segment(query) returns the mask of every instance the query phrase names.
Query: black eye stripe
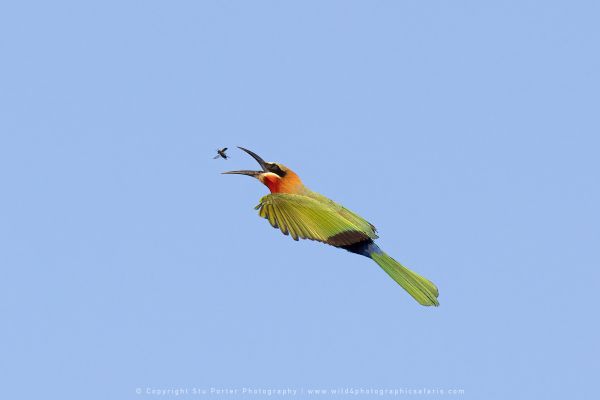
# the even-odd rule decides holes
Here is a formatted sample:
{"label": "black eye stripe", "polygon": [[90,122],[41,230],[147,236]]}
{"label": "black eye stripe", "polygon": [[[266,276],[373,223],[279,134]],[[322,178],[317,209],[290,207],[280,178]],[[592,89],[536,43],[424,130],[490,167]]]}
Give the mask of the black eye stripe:
{"label": "black eye stripe", "polygon": [[286,174],[278,165],[274,163],[270,163],[269,166],[269,170],[274,173],[281,177],[285,176]]}

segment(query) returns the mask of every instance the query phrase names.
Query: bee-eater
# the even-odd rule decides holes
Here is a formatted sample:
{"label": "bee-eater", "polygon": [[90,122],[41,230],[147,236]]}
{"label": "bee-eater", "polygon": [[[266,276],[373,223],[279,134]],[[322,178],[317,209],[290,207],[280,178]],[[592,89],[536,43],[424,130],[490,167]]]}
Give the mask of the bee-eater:
{"label": "bee-eater", "polygon": [[250,150],[240,147],[261,165],[262,171],[243,170],[224,172],[224,174],[240,174],[254,177],[270,189],[271,194],[262,197],[257,208],[260,216],[268,220],[273,227],[280,229],[283,234],[292,236],[293,240],[304,239],[314,240],[358,254],[372,259],[393,279],[411,295],[416,301],[425,306],[438,306],[438,289],[432,282],[405,267],[382,251],[374,242],[378,237],[374,226],[358,215],[322,195],[308,189],[294,171],[279,163],[267,162]]}

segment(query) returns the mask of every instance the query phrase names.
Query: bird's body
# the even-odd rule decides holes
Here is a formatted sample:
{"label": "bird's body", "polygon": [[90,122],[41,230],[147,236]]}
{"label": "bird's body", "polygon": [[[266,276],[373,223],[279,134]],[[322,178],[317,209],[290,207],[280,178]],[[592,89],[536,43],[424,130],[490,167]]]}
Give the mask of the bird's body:
{"label": "bird's body", "polygon": [[279,229],[286,235],[290,235],[294,240],[305,239],[314,240],[358,254],[372,259],[422,305],[438,305],[438,291],[435,285],[423,277],[406,268],[382,251],[373,241],[378,238],[376,228],[360,216],[326,197],[307,188],[293,171],[281,164],[267,163],[251,151],[241,148],[255,158],[264,171],[232,171],[227,173],[248,175],[255,177],[268,187],[271,193],[263,197],[257,207],[260,216],[268,220],[273,227]]}

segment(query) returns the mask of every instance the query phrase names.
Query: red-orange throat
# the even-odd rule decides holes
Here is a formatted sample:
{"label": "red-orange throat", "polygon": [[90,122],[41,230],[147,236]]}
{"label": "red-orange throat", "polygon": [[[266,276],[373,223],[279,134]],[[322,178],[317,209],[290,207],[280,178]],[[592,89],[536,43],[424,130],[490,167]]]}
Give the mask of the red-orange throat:
{"label": "red-orange throat", "polygon": [[268,187],[271,193],[298,193],[303,185],[299,177],[292,171],[288,170],[284,177],[281,177],[276,174],[270,172],[264,173],[259,176],[259,180]]}

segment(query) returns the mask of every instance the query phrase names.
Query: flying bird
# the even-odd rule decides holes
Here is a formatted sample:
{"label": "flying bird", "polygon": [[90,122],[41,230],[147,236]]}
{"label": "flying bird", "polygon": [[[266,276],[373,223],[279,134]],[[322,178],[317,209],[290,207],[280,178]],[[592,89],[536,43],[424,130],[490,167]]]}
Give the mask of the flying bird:
{"label": "flying bird", "polygon": [[219,153],[212,159],[217,159],[220,157],[224,159],[228,159],[229,158],[227,154],[226,155],[227,147],[224,148],[220,149],[217,149],[217,153]]}
{"label": "flying bird", "polygon": [[370,258],[376,263],[420,304],[426,306],[438,306],[438,289],[432,282],[405,267],[381,250],[373,240],[378,239],[376,228],[360,216],[326,197],[307,188],[297,174],[283,164],[265,161],[252,151],[239,147],[255,159],[263,170],[257,171],[245,170],[229,171],[222,174],[240,174],[256,178],[267,187],[271,193],[261,198],[257,208],[260,216],[268,220],[273,227],[280,229],[283,234],[291,236],[294,240],[305,239],[317,241]]}

